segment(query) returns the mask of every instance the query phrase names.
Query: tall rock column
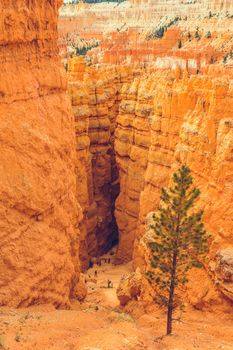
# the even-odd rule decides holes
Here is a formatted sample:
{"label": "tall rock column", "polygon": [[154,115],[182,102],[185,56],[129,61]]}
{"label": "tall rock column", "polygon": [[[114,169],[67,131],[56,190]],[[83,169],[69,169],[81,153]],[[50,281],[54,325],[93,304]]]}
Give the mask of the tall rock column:
{"label": "tall rock column", "polygon": [[79,275],[78,256],[78,223],[81,219],[81,210],[76,201],[75,192],[76,188],[74,166],[75,153],[74,120],[66,92],[66,82],[64,71],[59,62],[57,44],[57,22],[58,8],[63,1],[36,0],[32,1],[16,0],[2,0],[0,6],[0,59],[1,63],[0,80],[0,203],[1,250],[0,267],[0,305],[23,306],[39,303],[52,303],[57,306],[65,306],[69,304],[69,297],[75,294]]}
{"label": "tall rock column", "polygon": [[140,212],[140,194],[144,187],[144,180],[148,159],[148,152],[150,144],[150,119],[153,114],[153,101],[155,85],[153,79],[148,78],[148,80],[144,79],[136,78],[130,83],[123,85],[121,92],[121,101],[117,118],[117,126],[115,134],[115,140],[116,160],[119,168],[120,188],[120,193],[116,201],[115,210],[115,214],[119,232],[119,242],[116,259],[116,263],[121,263],[126,262],[132,259],[134,241],[135,241],[138,220]]}

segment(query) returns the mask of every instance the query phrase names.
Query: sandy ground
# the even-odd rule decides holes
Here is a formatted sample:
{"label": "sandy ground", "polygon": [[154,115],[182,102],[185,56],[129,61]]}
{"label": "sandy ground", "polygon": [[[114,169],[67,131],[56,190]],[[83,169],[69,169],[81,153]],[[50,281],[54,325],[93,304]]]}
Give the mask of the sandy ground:
{"label": "sandy ground", "polygon": [[[108,350],[191,350],[196,349],[205,350],[209,349],[213,350],[218,349],[233,350],[233,314],[213,314],[190,310],[183,313],[181,321],[174,321],[174,335],[168,337],[164,336],[166,323],[165,314],[161,311],[155,314],[142,315],[135,318],[125,313],[118,308],[118,302],[116,296],[116,288],[122,274],[129,272],[132,268],[130,264],[118,266],[105,263],[100,266],[89,269],[86,275],[88,290],[88,295],[84,303],[73,302],[71,310],[55,310],[52,305],[36,306],[25,309],[0,308],[0,349],[13,350]],[[112,280],[113,288],[107,288],[107,279]],[[97,277],[94,276],[97,269]]]}

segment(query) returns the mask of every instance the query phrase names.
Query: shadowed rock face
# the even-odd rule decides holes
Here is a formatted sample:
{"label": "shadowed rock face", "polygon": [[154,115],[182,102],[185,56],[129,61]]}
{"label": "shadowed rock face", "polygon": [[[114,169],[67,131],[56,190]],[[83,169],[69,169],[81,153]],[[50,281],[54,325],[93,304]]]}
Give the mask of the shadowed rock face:
{"label": "shadowed rock face", "polygon": [[115,200],[119,193],[119,186],[118,171],[116,166],[114,146],[115,134],[116,118],[120,101],[120,91],[123,84],[128,81],[131,81],[136,73],[131,69],[125,69],[124,67],[105,69],[96,69],[92,67],[87,67],[82,58],[72,58],[69,63],[69,82],[68,89],[75,117],[76,141],[76,164],[77,196],[78,200],[82,207],[84,216],[83,219],[80,240],[80,258],[83,269],[88,268],[89,257],[98,256],[109,250],[118,241],[118,234],[114,214],[115,204]]}
{"label": "shadowed rock face", "polygon": [[2,0],[0,6],[1,27],[0,34],[0,59],[1,63],[0,82],[0,168],[0,221],[1,249],[0,272],[0,305],[23,306],[38,303],[52,303],[58,306],[68,305],[70,295],[75,292],[79,274],[78,259],[78,223],[81,218],[81,210],[75,198],[75,177],[74,173],[75,145],[73,116],[66,92],[66,79],[58,58],[57,39],[57,23],[58,7],[63,2],[42,0],[30,1],[8,1]]}

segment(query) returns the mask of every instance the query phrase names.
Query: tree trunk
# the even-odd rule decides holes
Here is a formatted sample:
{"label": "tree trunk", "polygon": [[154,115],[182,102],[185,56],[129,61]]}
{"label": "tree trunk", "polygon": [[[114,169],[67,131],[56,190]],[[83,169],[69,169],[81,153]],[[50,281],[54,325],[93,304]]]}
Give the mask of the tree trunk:
{"label": "tree trunk", "polygon": [[170,335],[172,332],[172,322],[173,304],[174,295],[175,285],[176,265],[177,261],[177,253],[174,253],[173,255],[173,259],[171,275],[171,280],[169,293],[169,297],[167,313],[167,335]]}

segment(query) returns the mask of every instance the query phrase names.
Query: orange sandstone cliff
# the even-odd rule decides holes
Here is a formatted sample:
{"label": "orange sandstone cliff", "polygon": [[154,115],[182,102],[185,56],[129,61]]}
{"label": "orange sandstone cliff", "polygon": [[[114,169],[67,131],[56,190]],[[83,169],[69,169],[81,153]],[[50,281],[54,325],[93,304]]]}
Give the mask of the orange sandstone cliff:
{"label": "orange sandstone cliff", "polygon": [[[143,272],[147,267],[149,258],[145,243],[151,213],[158,205],[161,186],[168,185],[171,173],[182,163],[188,163],[203,194],[199,204],[205,211],[205,224],[213,239],[210,249],[210,261],[206,269],[189,287],[189,301],[196,306],[219,303],[225,298],[233,301],[232,190],[232,151],[233,147],[232,122],[232,18],[227,11],[233,7],[229,1],[187,2],[184,7],[182,0],[142,2],[135,3],[83,5],[65,8],[60,20],[60,38],[61,54],[68,71],[68,90],[73,110],[68,99],[64,68],[60,66],[57,45],[57,18],[60,1],[19,1],[13,2],[2,1],[0,6],[2,18],[0,40],[1,59],[0,86],[1,131],[0,218],[1,230],[0,305],[25,306],[37,303],[52,303],[58,306],[69,306],[69,298],[80,297],[79,264],[84,271],[93,257],[98,257],[119,240],[115,263],[122,263],[133,259],[134,265]],[[67,60],[71,52],[78,52],[84,48],[89,50],[85,60],[79,57]],[[156,37],[159,27],[167,27],[162,38]],[[79,19],[81,28],[77,38],[76,30]],[[144,284],[144,295],[146,299],[147,288]]]}
{"label": "orange sandstone cliff", "polygon": [[0,160],[0,220],[1,234],[0,287],[0,305],[23,306],[38,303],[52,303],[57,306],[69,306],[69,298],[77,292],[77,284],[79,276],[78,243],[79,232],[78,225],[81,219],[81,210],[75,198],[75,142],[73,117],[66,91],[66,79],[58,58],[57,37],[57,24],[58,8],[63,1],[49,1],[45,0],[27,1],[20,0],[14,1],[2,0],[0,6],[1,27],[0,34],[0,54],[1,60],[0,83]]}
{"label": "orange sandstone cliff", "polygon": [[[233,174],[232,161],[233,138],[232,131],[232,68],[221,65],[211,65],[205,74],[191,75],[185,70],[164,70],[151,69],[150,73],[142,69],[134,69],[134,75],[129,67],[101,68],[85,67],[83,60],[74,58],[71,62],[77,62],[70,69],[69,89],[76,119],[77,144],[85,148],[86,156],[81,156],[78,146],[77,154],[78,164],[83,158],[87,170],[81,173],[77,170],[77,183],[86,173],[90,182],[85,184],[91,193],[87,191],[82,206],[87,214],[83,222],[84,226],[91,227],[88,223],[92,217],[92,227],[90,232],[85,231],[83,239],[87,246],[92,242],[98,243],[98,220],[103,212],[101,227],[103,247],[108,246],[113,234],[110,227],[107,228],[109,214],[115,215],[118,231],[119,241],[115,263],[129,262],[133,257],[134,265],[144,271],[148,263],[148,254],[143,235],[149,236],[148,223],[151,214],[159,204],[160,188],[167,185],[172,172],[182,163],[186,163],[190,166],[196,182],[202,193],[201,199],[198,205],[204,209],[206,227],[213,237],[210,249],[210,260],[205,272],[192,274],[188,292],[189,301],[198,307],[222,302],[224,296],[229,300],[233,300],[232,287],[232,207],[233,195],[231,183]],[[114,214],[109,196],[112,184],[111,177],[107,176],[110,162],[105,158],[110,149],[116,156],[116,163],[119,173],[119,193],[116,199]],[[95,168],[96,151],[101,159],[101,167]],[[150,288],[146,285],[144,295],[147,299]],[[110,124],[113,129],[114,144],[111,141]],[[97,254],[89,249],[89,256]],[[124,79],[119,78],[124,71]],[[95,95],[93,95],[93,84],[95,88]],[[89,207],[87,199],[92,202]],[[92,211],[93,202],[96,209]],[[108,192],[104,191],[108,185]]]}
{"label": "orange sandstone cliff", "polygon": [[[232,181],[233,177],[232,156],[233,145],[232,124],[232,83],[233,45],[232,41],[233,25],[232,1],[211,1],[152,0],[148,1],[126,1],[116,5],[112,3],[90,4],[62,7],[59,26],[61,53],[64,62],[69,62],[69,90],[75,116],[77,141],[76,164],[77,183],[85,183],[81,206],[84,212],[82,231],[80,258],[86,267],[91,256],[97,256],[113,243],[112,239],[118,237],[118,245],[115,263],[119,264],[133,260],[134,266],[144,272],[148,265],[149,258],[146,241],[151,236],[149,225],[151,214],[159,204],[161,187],[168,185],[172,173],[181,163],[187,163],[191,169],[197,185],[203,194],[198,204],[205,212],[205,225],[212,237],[208,264],[205,271],[191,274],[187,297],[192,304],[199,308],[233,300],[233,285],[232,206],[233,198]],[[144,280],[142,299],[153,300],[153,292]],[[84,51],[86,57],[69,59],[70,53],[79,54]],[[113,184],[119,184],[116,193],[113,189]],[[111,176],[114,167],[114,180]],[[80,194],[77,189],[77,201]],[[124,79],[120,78],[124,71]],[[114,221],[114,231],[111,225]],[[111,197],[112,189],[115,194]]]}
{"label": "orange sandstone cliff", "polygon": [[124,67],[110,67],[96,70],[94,67],[87,67],[81,57],[75,57],[69,61],[69,93],[75,117],[76,141],[76,168],[77,190],[77,198],[83,210],[83,219],[81,224],[80,251],[80,258],[83,269],[87,268],[90,258],[99,256],[109,250],[118,241],[118,232],[114,216],[115,200],[119,193],[119,184],[118,171],[116,166],[114,144],[116,119],[120,101],[120,91],[123,84],[132,80],[133,76],[137,75],[139,71]]}
{"label": "orange sandstone cliff", "polygon": [[[190,167],[202,194],[199,205],[205,212],[204,218],[207,230],[211,233],[213,239],[210,249],[210,262],[208,266],[208,273],[215,287],[232,300],[232,255],[233,251],[232,242],[232,207],[233,193],[232,184],[233,168],[232,157],[233,145],[232,122],[232,88],[231,81],[232,75],[223,70],[220,79],[214,76],[218,73],[209,71],[208,76],[194,76],[188,77],[186,72],[182,75],[171,73],[157,73],[141,80],[135,80],[130,84],[122,89],[123,96],[117,119],[116,138],[115,150],[117,163],[120,170],[120,186],[121,190],[116,202],[116,215],[119,233],[118,259],[128,257],[129,261],[133,252],[135,266],[144,266],[143,258],[147,262],[145,247],[141,240],[147,228],[147,216],[159,205],[160,188],[168,184],[172,172],[182,163],[187,163]],[[213,294],[212,288],[207,282],[195,284],[195,278],[193,282],[195,290],[190,297],[194,304],[198,304],[204,296],[207,302],[212,302]],[[208,279],[202,276],[202,282]]]}

